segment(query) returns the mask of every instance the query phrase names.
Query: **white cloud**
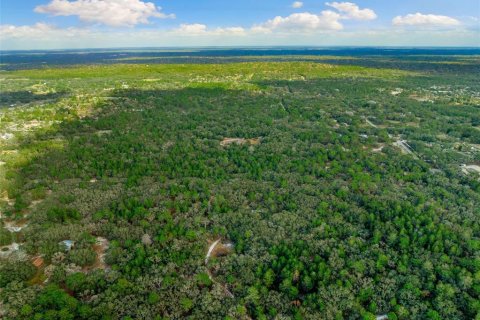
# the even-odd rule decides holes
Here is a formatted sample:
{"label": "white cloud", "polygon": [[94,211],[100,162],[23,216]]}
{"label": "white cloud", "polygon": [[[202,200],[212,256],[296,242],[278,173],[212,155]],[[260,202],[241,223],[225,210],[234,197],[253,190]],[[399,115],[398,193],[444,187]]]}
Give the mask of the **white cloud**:
{"label": "white cloud", "polygon": [[459,21],[453,18],[446,16],[440,15],[426,14],[417,13],[413,14],[409,14],[405,16],[397,16],[392,20],[392,24],[396,26],[427,26],[425,27],[434,26],[441,27],[456,26],[461,25]]}
{"label": "white cloud", "polygon": [[76,36],[89,34],[89,29],[71,28],[61,29],[45,23],[38,23],[34,25],[14,26],[16,25],[0,25],[0,40],[9,39],[33,39],[46,40],[57,37],[68,38],[75,38]]}
{"label": "white cloud", "polygon": [[133,26],[139,24],[147,24],[149,18],[174,18],[174,15],[168,15],[162,12],[160,7],[156,7],[154,3],[150,2],[146,2],[139,0],[77,0],[73,1],[65,0],[53,0],[48,4],[35,7],[35,12],[49,14],[56,16],[78,16],[81,21],[92,23],[99,23],[114,27],[125,26]]}
{"label": "white cloud", "polygon": [[263,23],[253,26],[251,30],[255,33],[271,33],[275,31],[286,32],[300,32],[329,31],[342,30],[343,26],[340,20],[371,20],[377,17],[374,11],[370,9],[360,9],[356,4],[348,2],[335,2],[331,3],[325,3],[329,6],[334,8],[340,12],[325,10],[318,14],[306,12],[292,14],[286,17],[278,16]]}
{"label": "white cloud", "polygon": [[252,31],[258,33],[270,33],[274,31],[292,32],[305,31],[337,30],[343,29],[343,25],[339,22],[340,16],[339,14],[329,10],[321,12],[319,15],[306,12],[302,13],[295,13],[285,17],[278,16],[259,25],[253,26]]}
{"label": "white cloud", "polygon": [[217,28],[213,30],[213,34],[224,35],[245,35],[246,33],[245,29],[241,27],[228,27],[226,28]]}
{"label": "white cloud", "polygon": [[299,9],[297,8],[302,8],[304,4],[304,3],[300,1],[296,1],[292,3],[292,8]]}
{"label": "white cloud", "polygon": [[245,35],[246,33],[245,29],[241,27],[236,27],[216,28],[212,29],[208,28],[205,24],[201,24],[195,23],[197,24],[181,24],[179,28],[170,31],[170,33],[173,33],[186,36],[199,35],[208,35],[212,36],[219,35],[230,35],[232,36]]}
{"label": "white cloud", "polygon": [[179,33],[192,34],[198,34],[205,33],[207,30],[207,26],[203,24],[183,24],[177,29],[175,30],[179,32]]}
{"label": "white cloud", "polygon": [[152,39],[163,37],[175,37],[180,36],[185,37],[208,36],[229,36],[233,37],[246,35],[247,31],[241,27],[208,28],[205,24],[181,24],[178,28],[169,30],[153,29],[138,29],[140,30],[133,29],[129,32],[116,32],[113,30],[104,30],[93,28],[60,28],[44,23],[38,23],[34,25],[15,26],[13,25],[0,25],[0,41],[15,40],[19,40],[26,41],[35,39],[41,41],[49,41],[62,40],[67,41],[70,39],[83,38],[83,40],[90,38],[102,38],[110,34],[113,41],[123,37],[133,37],[133,41],[138,37],[142,37]]}
{"label": "white cloud", "polygon": [[0,35],[4,38],[19,38],[33,35],[44,34],[49,32],[53,29],[50,25],[43,23],[37,23],[36,25],[30,26],[0,25]]}
{"label": "white cloud", "polygon": [[[140,47],[229,45],[233,46],[246,45],[346,45],[405,45],[449,45],[474,46],[478,44],[479,29],[469,28],[467,17],[459,28],[397,28],[391,27],[366,30],[343,30],[343,22],[349,20],[372,20],[376,14],[369,9],[360,9],[357,5],[347,2],[333,2],[326,5],[335,8],[317,13],[299,12],[286,16],[279,16],[245,29],[239,26],[229,27],[211,27],[201,23],[183,24],[173,29],[139,28],[116,29],[91,26],[60,28],[44,23],[24,26],[0,25],[0,47],[5,50],[14,49],[39,49],[105,47]],[[56,4],[68,4],[65,8],[57,8],[62,15],[73,14],[70,6],[75,3],[90,3],[97,7],[100,3],[113,5],[104,11],[96,12],[96,20],[89,17],[88,11],[76,10],[77,14],[83,21],[98,22],[109,25],[132,25],[147,22],[149,17],[153,17],[151,11],[127,9],[123,7],[117,10],[125,14],[112,19],[109,15],[116,16],[111,8],[120,3],[135,3],[143,5],[152,4],[137,0],[52,0],[46,7]],[[420,25],[427,26],[434,25],[447,26],[459,25],[461,22],[449,17],[418,14],[395,17],[392,23],[399,26]],[[152,11],[164,16],[154,5]],[[140,14],[126,19],[133,11]]]}
{"label": "white cloud", "polygon": [[377,18],[376,13],[371,9],[360,9],[359,6],[354,3],[348,2],[327,2],[326,5],[334,8],[345,15],[341,17],[345,19],[364,20],[372,20]]}

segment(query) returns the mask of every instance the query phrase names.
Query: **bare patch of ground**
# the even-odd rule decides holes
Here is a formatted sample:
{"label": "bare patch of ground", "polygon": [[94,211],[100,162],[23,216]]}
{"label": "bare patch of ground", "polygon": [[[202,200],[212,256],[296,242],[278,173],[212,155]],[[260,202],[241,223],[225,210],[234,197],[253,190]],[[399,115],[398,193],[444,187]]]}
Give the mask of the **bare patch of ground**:
{"label": "bare patch of ground", "polygon": [[233,144],[241,145],[244,144],[257,145],[260,143],[261,139],[262,138],[243,139],[245,138],[224,138],[220,143],[221,146],[225,146]]}
{"label": "bare patch of ground", "polygon": [[20,244],[15,242],[9,245],[0,247],[0,258],[10,258],[23,259],[27,256],[25,252],[20,248]]}
{"label": "bare patch of ground", "polygon": [[0,151],[0,153],[6,155],[10,154],[14,154],[18,153],[18,150],[4,150]]}
{"label": "bare patch of ground", "polygon": [[29,130],[40,127],[42,126],[42,122],[41,122],[37,120],[33,120],[28,122],[27,121],[24,125],[24,129],[27,130]]}
{"label": "bare patch of ground", "polygon": [[163,150],[167,150],[168,149],[174,145],[174,142],[173,141],[169,141],[165,143],[162,147]]}
{"label": "bare patch of ground", "polygon": [[401,149],[403,154],[411,154],[413,155],[414,153],[410,146],[406,140],[399,140],[395,142],[394,141],[393,145]]}
{"label": "bare patch of ground", "polygon": [[395,89],[391,91],[391,95],[396,96],[402,93],[403,93],[403,89],[399,88],[395,88]]}
{"label": "bare patch of ground", "polygon": [[480,144],[470,144],[470,147],[471,151],[480,151]]}
{"label": "bare patch of ground", "polygon": [[215,248],[221,240],[222,239],[217,239],[219,240],[214,241],[209,247],[207,254],[205,258],[205,264],[208,264],[209,259],[211,255],[211,254]]}
{"label": "bare patch of ground", "polygon": [[[28,207],[30,209],[34,208],[35,207],[39,204],[43,202],[44,200],[45,199],[41,199],[37,200],[33,200]],[[47,195],[51,194],[52,192],[51,190],[47,190]]]}
{"label": "bare patch of ground", "polygon": [[216,257],[225,256],[232,252],[233,248],[233,244],[231,243],[221,243],[221,239],[218,239],[210,245],[210,246],[205,259],[205,264],[207,264],[210,257]]}
{"label": "bare patch of ground", "polygon": [[23,220],[15,221],[8,221],[10,220],[4,221],[4,228],[10,232],[15,233],[17,233],[28,226],[27,220],[25,219],[21,219]]}
{"label": "bare patch of ground", "polygon": [[377,153],[382,152],[385,146],[384,144],[379,144],[377,147],[372,149],[372,151]]}
{"label": "bare patch of ground", "polygon": [[99,136],[108,135],[112,133],[112,130],[100,130],[96,132],[96,135]]}
{"label": "bare patch of ground", "polygon": [[419,102],[425,102],[434,103],[434,100],[430,99],[432,98],[428,96],[420,96],[416,94],[413,94],[408,97]]}
{"label": "bare patch of ground", "polygon": [[5,140],[9,140],[14,138],[14,135],[11,133],[2,133],[4,134],[0,134],[0,139]]}
{"label": "bare patch of ground", "polygon": [[105,258],[106,252],[109,247],[109,242],[106,238],[100,237],[96,237],[96,242],[93,246],[94,251],[97,253],[97,258],[95,264],[91,267],[94,269],[98,269],[105,270],[109,268],[105,262]]}
{"label": "bare patch of ground", "polygon": [[470,165],[462,164],[461,167],[463,173],[468,175],[468,174],[477,172],[476,173],[480,174],[480,166],[478,165]]}
{"label": "bare patch of ground", "polygon": [[420,126],[420,124],[416,122],[406,122],[405,125],[407,126],[419,128]]}

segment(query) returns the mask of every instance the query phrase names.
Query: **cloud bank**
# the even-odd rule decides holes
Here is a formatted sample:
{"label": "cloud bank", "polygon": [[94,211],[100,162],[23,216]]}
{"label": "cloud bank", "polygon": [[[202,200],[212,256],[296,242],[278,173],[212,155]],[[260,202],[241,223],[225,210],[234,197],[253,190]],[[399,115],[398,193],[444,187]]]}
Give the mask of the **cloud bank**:
{"label": "cloud bank", "polygon": [[414,14],[410,14],[403,16],[397,16],[392,20],[392,24],[396,26],[438,26],[442,27],[455,26],[459,26],[460,22],[453,18],[447,16],[428,14],[416,13]]}
{"label": "cloud bank", "polygon": [[208,35],[226,35],[237,36],[246,34],[246,30],[241,27],[236,27],[218,28],[212,29],[208,28],[206,24],[201,24],[195,23],[197,24],[181,24],[179,28],[170,31],[170,33],[179,34],[179,35],[188,36],[197,35],[195,36]]}

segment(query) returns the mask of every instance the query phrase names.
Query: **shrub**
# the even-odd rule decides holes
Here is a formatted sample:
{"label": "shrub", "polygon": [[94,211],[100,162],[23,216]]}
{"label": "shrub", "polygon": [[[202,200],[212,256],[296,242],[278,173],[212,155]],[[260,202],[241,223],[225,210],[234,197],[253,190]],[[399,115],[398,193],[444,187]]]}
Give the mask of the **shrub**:
{"label": "shrub", "polygon": [[77,210],[69,208],[61,208],[56,207],[49,209],[47,212],[47,217],[49,221],[58,222],[67,222],[73,220],[79,220],[81,217],[80,213]]}

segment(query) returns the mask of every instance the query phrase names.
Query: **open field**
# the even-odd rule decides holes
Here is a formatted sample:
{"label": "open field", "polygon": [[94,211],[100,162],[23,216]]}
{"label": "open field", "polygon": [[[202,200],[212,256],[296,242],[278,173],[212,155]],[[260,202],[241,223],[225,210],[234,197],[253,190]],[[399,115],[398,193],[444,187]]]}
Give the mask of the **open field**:
{"label": "open field", "polygon": [[401,55],[384,58],[331,52],[328,56],[263,56],[235,57],[209,56],[210,62],[186,63],[200,58],[185,50],[173,58],[190,57],[181,63],[160,64],[149,61],[169,58],[134,51],[127,56],[113,57],[110,51],[99,64],[72,64],[70,56],[57,66],[42,66],[41,59],[23,66],[24,57],[3,56],[0,75],[0,314],[7,319],[61,319],[119,319],[373,319],[477,319],[480,315],[480,149],[480,88],[478,55]]}

